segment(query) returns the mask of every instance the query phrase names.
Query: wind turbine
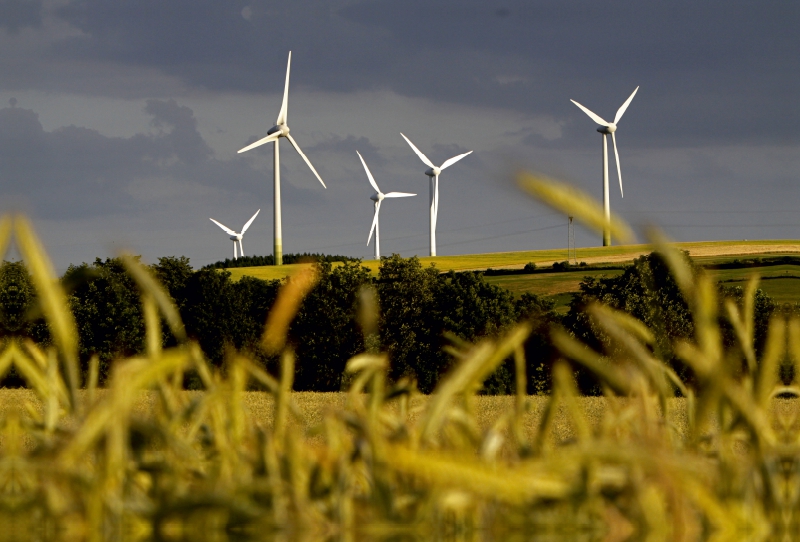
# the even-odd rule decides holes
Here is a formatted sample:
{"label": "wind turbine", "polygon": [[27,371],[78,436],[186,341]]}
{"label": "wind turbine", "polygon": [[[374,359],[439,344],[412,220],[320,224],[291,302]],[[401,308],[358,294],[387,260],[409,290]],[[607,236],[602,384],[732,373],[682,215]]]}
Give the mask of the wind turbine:
{"label": "wind turbine", "polygon": [[[244,256],[242,242],[243,235],[252,223],[260,211],[260,208],[247,222],[242,228],[241,232],[237,232],[230,229],[226,226],[217,221],[212,218],[209,219],[231,236],[230,238],[233,242],[233,259],[238,259],[238,256]],[[239,248],[239,253],[237,257],[237,241]]]}
{"label": "wind turbine", "polygon": [[473,152],[471,151],[451,158],[445,161],[441,166],[437,167],[421,152],[417,148],[402,132],[401,136],[405,139],[412,149],[429,168],[424,174],[430,177],[430,223],[429,227],[430,237],[430,256],[436,256],[436,240],[435,233],[438,214],[438,201],[439,197],[438,184],[438,178],[442,171]]}
{"label": "wind turbine", "polygon": [[282,240],[281,217],[280,181],[280,168],[279,139],[283,137],[287,138],[291,144],[307,164],[324,188],[327,188],[319,175],[307,157],[302,151],[296,141],[290,134],[290,129],[287,123],[288,113],[288,98],[291,56],[290,50],[288,59],[284,93],[282,105],[275,126],[268,130],[267,136],[241,149],[237,153],[242,153],[270,142],[274,142],[273,159],[274,193],[274,265],[282,265]]}
{"label": "wind turbine", "polygon": [[374,231],[376,240],[374,247],[374,255],[376,260],[380,260],[379,233],[379,213],[382,201],[386,198],[394,198],[416,196],[416,194],[399,192],[390,192],[385,194],[381,192],[369,169],[360,153],[356,151],[365,169],[369,181],[371,185],[376,191],[370,198],[374,203],[374,216],[367,244],[368,246],[370,242]]}
{"label": "wind turbine", "polygon": [[[622,186],[621,171],[619,157],[616,144],[615,135],[618,123],[634,97],[639,88],[638,85],[631,95],[622,105],[618,110],[612,123],[606,121],[585,107],[574,100],[570,100],[582,110],[601,127],[596,130],[602,134],[603,170],[603,180],[604,206],[606,223],[610,222],[610,207],[609,196],[607,135],[611,134],[615,155],[621,194],[624,197]],[[603,246],[610,246],[611,242],[610,233],[607,227],[603,230]]]}

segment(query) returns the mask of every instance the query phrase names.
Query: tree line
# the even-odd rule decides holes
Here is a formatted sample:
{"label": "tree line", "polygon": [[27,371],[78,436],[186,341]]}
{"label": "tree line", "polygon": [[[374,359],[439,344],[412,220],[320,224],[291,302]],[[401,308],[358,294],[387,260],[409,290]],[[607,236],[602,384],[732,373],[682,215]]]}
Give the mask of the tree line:
{"label": "tree line", "polygon": [[[242,267],[265,266],[270,266],[274,264],[274,259],[273,255],[263,255],[261,256],[240,256],[233,259],[229,258],[204,266],[204,268],[223,269]],[[305,262],[334,262],[357,261],[359,259],[340,255],[331,255],[316,253],[291,253],[283,255],[283,265]]]}
{"label": "tree line", "polygon": [[[417,258],[383,257],[376,278],[357,259],[333,266],[331,261],[318,261],[320,281],[304,300],[287,336],[297,355],[295,389],[299,391],[340,391],[347,359],[370,348],[382,349],[390,355],[390,377],[396,381],[405,378],[413,380],[422,392],[430,392],[455,361],[445,347],[497,336],[518,320],[530,320],[533,330],[525,346],[528,393],[546,392],[549,388],[550,367],[556,355],[548,337],[552,326],[560,326],[601,352],[608,344],[584,310],[594,299],[635,316],[656,332],[656,346],[688,382],[693,377],[671,350],[675,340],[692,335],[693,327],[688,306],[664,264],[656,254],[639,257],[618,277],[584,278],[565,315],[557,313],[551,300],[529,293],[516,297],[507,290],[487,283],[480,272],[441,272],[433,266],[424,267]],[[228,271],[210,268],[193,271],[187,257],[164,257],[149,268],[167,289],[180,313],[189,336],[196,340],[212,364],[223,369],[227,350],[246,351],[271,371],[277,371],[277,361],[261,350],[260,341],[265,322],[282,282],[245,277],[233,282]],[[102,383],[116,359],[138,355],[145,350],[144,319],[137,288],[119,259],[112,258],[70,266],[61,278],[78,328],[82,368],[85,373],[92,355],[98,356]],[[4,337],[26,337],[42,345],[50,341],[27,270],[22,262],[4,262],[0,268],[0,333]],[[379,307],[378,329],[371,345],[358,325],[359,296],[365,287],[374,289]],[[509,359],[485,382],[484,393],[505,394],[514,391],[514,363]],[[755,306],[757,349],[762,347],[769,317],[778,308],[767,295],[758,289]],[[592,376],[577,370],[579,386],[586,393],[598,392]],[[743,289],[720,286],[723,295],[741,303]],[[25,384],[12,372],[0,385],[17,386]],[[733,332],[720,311],[723,330],[733,344]],[[189,373],[185,383],[188,388],[198,387],[198,381]],[[164,327],[163,346],[175,344]]]}

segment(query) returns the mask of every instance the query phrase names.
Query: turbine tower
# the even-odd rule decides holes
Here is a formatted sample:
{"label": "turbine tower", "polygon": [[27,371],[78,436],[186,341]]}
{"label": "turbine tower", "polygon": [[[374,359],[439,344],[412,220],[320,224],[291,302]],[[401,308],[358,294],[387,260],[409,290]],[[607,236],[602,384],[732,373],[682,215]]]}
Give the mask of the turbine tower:
{"label": "turbine tower", "polygon": [[367,246],[371,241],[373,231],[375,234],[374,256],[376,260],[380,260],[379,231],[379,213],[382,201],[386,198],[394,198],[415,196],[417,194],[398,192],[390,192],[385,194],[381,192],[369,169],[360,153],[356,151],[365,169],[369,181],[371,185],[376,191],[370,198],[374,203],[374,216],[368,239]]}
{"label": "turbine tower", "polygon": [[[612,123],[606,121],[585,107],[574,100],[570,100],[582,110],[601,127],[596,130],[602,134],[603,176],[603,188],[605,216],[607,225],[610,221],[610,213],[608,169],[607,135],[611,134],[616,161],[621,194],[624,197],[622,186],[621,171],[619,157],[616,144],[615,135],[618,123],[634,97],[639,88],[638,85],[631,95],[622,105],[618,110]],[[606,226],[603,232],[603,246],[611,246],[611,241],[610,232]]]}
{"label": "turbine tower", "polygon": [[435,233],[438,214],[438,201],[439,197],[438,184],[438,178],[442,171],[473,152],[471,151],[451,158],[445,161],[441,166],[437,167],[421,152],[417,148],[402,132],[401,135],[411,147],[412,149],[429,168],[425,173],[430,179],[430,223],[429,227],[430,237],[430,256],[436,256],[436,238]]}
{"label": "turbine tower", "polygon": [[[244,256],[242,242],[243,235],[250,226],[260,211],[260,208],[247,222],[242,228],[241,232],[237,232],[230,229],[226,226],[217,221],[212,218],[209,219],[231,236],[230,238],[233,242],[233,259],[238,259],[238,256]],[[237,256],[237,243],[238,241],[239,253]]]}
{"label": "turbine tower", "polygon": [[290,129],[287,123],[288,113],[288,98],[291,56],[291,50],[288,58],[284,92],[282,104],[275,126],[268,130],[267,136],[241,149],[237,153],[242,153],[270,142],[274,142],[273,157],[274,199],[274,265],[282,265],[282,240],[281,217],[280,181],[280,168],[279,139],[285,137],[303,159],[325,189],[325,184],[307,157],[302,151],[296,141],[290,134]]}

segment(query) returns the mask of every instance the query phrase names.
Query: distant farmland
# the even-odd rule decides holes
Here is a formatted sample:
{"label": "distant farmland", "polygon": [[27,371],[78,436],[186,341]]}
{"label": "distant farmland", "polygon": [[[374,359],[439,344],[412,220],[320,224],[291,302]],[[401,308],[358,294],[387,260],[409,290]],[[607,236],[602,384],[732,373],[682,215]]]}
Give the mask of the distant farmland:
{"label": "distant farmland", "polygon": [[[626,246],[577,248],[577,260],[592,266],[582,270],[554,273],[541,273],[485,276],[487,282],[506,288],[516,295],[528,292],[551,297],[563,311],[584,276],[600,277],[620,275],[621,269],[597,269],[600,264],[624,264],[651,251],[650,245],[628,245]],[[433,264],[442,271],[456,271],[498,269],[521,269],[528,263],[534,263],[539,268],[552,267],[552,263],[566,261],[567,250],[559,249],[419,258],[423,266]],[[689,252],[700,265],[710,265],[740,259],[782,255],[800,255],[800,240],[755,240],[751,241],[725,241],[678,243],[678,247]],[[793,265],[711,270],[712,275],[727,285],[743,285],[750,275],[757,272],[762,278],[761,288],[779,303],[800,303],[800,267]],[[294,272],[301,264],[235,268],[228,269],[235,280],[244,276],[251,276],[265,280],[280,279]],[[377,275],[378,261],[368,260],[361,263]]]}

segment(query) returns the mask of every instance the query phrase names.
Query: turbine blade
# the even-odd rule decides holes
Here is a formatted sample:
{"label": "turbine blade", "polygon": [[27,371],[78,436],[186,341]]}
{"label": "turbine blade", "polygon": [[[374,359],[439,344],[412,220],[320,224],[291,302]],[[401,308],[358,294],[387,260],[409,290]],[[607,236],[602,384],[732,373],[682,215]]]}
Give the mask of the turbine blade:
{"label": "turbine blade", "polygon": [[217,221],[212,218],[209,219],[230,235],[237,235],[237,232],[234,231],[230,229],[226,226]]}
{"label": "turbine blade", "polygon": [[597,123],[603,126],[607,126],[610,124],[604,120],[600,117],[591,111],[574,100],[570,100],[582,110],[591,118]]}
{"label": "turbine blade", "polygon": [[411,147],[414,152],[419,156],[423,163],[427,165],[431,168],[435,168],[432,162],[420,151],[417,148],[405,135],[401,133],[401,135],[407,142]]}
{"label": "turbine blade", "polygon": [[256,212],[248,221],[243,227],[240,234],[244,234],[246,230],[247,230],[254,220],[259,213],[260,209],[256,211]]}
{"label": "turbine blade", "polygon": [[384,194],[385,199],[386,198],[394,198],[405,197],[416,196],[417,194],[398,192],[392,192]]}
{"label": "turbine blade", "polygon": [[276,132],[269,135],[237,151],[237,153],[241,153],[245,152],[269,142],[276,140],[280,137],[280,132]]}
{"label": "turbine blade", "polygon": [[320,182],[324,188],[327,188],[325,184],[307,157],[302,151],[299,146],[291,135],[292,134],[286,134],[286,138],[287,138],[298,153],[303,159],[307,164],[316,177]]}
{"label": "turbine blade", "polygon": [[278,117],[276,123],[279,125],[287,123],[288,115],[288,100],[289,82],[290,76],[291,54],[291,50],[288,57],[286,77],[285,84],[285,89],[281,109]]}
{"label": "turbine blade", "polygon": [[376,192],[381,193],[381,192],[370,171],[363,158],[357,150],[357,152],[359,157],[367,174],[369,181],[371,185],[376,191]]}
{"label": "turbine blade", "polygon": [[638,90],[639,86],[638,85],[630,96],[617,111],[614,122],[615,124],[619,122],[635,95]]}
{"label": "turbine blade", "polygon": [[474,151],[469,151],[469,152],[453,157],[445,161],[439,169],[443,170],[452,165],[473,152]]}
{"label": "turbine blade", "polygon": [[612,133],[612,140],[614,148],[615,158],[616,156],[616,162],[618,173],[619,184],[622,197],[624,197],[623,189],[622,184],[621,173],[620,162],[614,133]]}
{"label": "turbine blade", "polygon": [[380,205],[380,201],[375,203],[375,209],[374,216],[368,239],[367,246],[371,241],[371,239],[377,225],[378,221]]}
{"label": "turbine blade", "polygon": [[239,246],[239,256],[242,257],[244,256],[242,241],[242,239],[240,239],[238,240]]}

